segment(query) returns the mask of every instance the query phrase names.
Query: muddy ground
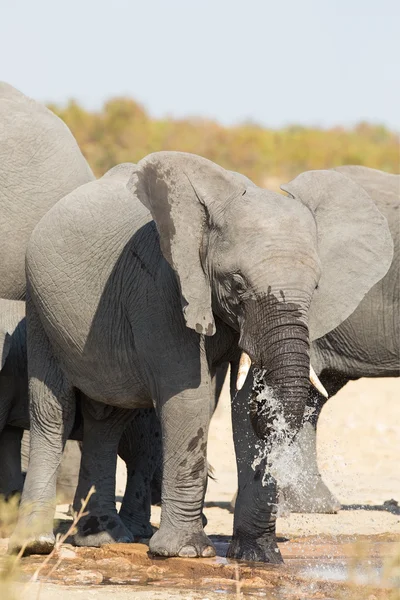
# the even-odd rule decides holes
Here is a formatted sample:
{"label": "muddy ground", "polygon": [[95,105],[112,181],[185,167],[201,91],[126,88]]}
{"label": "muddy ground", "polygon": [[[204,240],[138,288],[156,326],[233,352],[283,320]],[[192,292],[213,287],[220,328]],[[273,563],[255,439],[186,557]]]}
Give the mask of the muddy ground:
{"label": "muddy ground", "polygon": [[[40,573],[36,583],[27,583],[44,559],[39,557],[23,558],[17,578],[19,583],[14,590],[4,588],[0,600],[9,600],[14,592],[16,598],[49,600],[54,598],[65,600],[78,598],[158,600],[186,599],[190,600],[254,598],[283,599],[346,599],[363,600],[400,599],[400,507],[395,503],[400,501],[400,381],[392,379],[352,382],[325,406],[321,419],[318,435],[318,453],[320,468],[326,482],[342,503],[344,508],[336,515],[312,515],[294,514],[278,520],[278,534],[285,565],[277,567],[229,563],[224,557],[232,529],[233,516],[227,508],[236,488],[236,478],[227,389],[213,419],[209,442],[209,459],[215,470],[216,480],[209,482],[205,511],[208,519],[207,532],[215,541],[219,556],[215,559],[192,560],[188,559],[151,560],[144,545],[115,545],[100,549],[75,549],[68,545],[63,548],[61,556],[51,561]],[[117,487],[117,496],[124,492],[124,468],[119,464]],[[66,519],[66,506],[58,506],[57,518]],[[159,509],[155,508],[152,515],[153,524],[158,525]],[[1,546],[4,553],[7,542],[3,539]]]}

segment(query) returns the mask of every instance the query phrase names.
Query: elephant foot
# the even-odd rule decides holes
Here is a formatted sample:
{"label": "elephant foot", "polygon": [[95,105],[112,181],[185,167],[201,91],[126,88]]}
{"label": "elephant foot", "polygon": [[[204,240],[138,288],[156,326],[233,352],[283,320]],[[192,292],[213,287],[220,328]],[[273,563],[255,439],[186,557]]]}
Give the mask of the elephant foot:
{"label": "elephant foot", "polygon": [[149,548],[150,554],[165,557],[172,557],[176,556],[188,558],[214,557],[216,553],[215,549],[210,540],[206,535],[203,530],[197,527],[197,531],[180,529],[164,525],[154,534],[150,541]]}
{"label": "elephant foot", "polygon": [[341,508],[341,504],[328,488],[319,475],[308,479],[303,485],[301,481],[297,485],[284,488],[283,493],[285,506],[292,512],[301,513],[315,513],[336,514]]}
{"label": "elephant foot", "polygon": [[263,536],[259,538],[252,538],[244,535],[234,534],[227,552],[227,557],[233,559],[268,563],[273,564],[279,564],[283,563],[283,560],[275,539],[270,536]]}
{"label": "elephant foot", "polygon": [[23,556],[33,555],[31,554],[45,555],[50,554],[54,547],[55,543],[55,537],[52,531],[27,539],[20,536],[16,533],[13,534],[10,539],[8,549],[8,553],[12,554],[16,554],[20,552],[24,547]]}
{"label": "elephant foot", "polygon": [[15,528],[10,538],[8,549],[9,553],[19,553],[23,548],[23,555],[38,554],[48,554],[53,550],[55,543],[55,537],[53,531],[53,525],[54,505],[50,503],[32,511],[32,503],[29,507],[25,504],[20,504],[19,518]]}
{"label": "elephant foot", "polygon": [[135,543],[144,543],[148,542],[150,538],[155,534],[156,529],[152,527],[148,519],[144,519],[143,521],[133,520],[130,516],[125,514],[120,511],[119,516],[121,520],[124,525],[129,531]]}
{"label": "elephant foot", "polygon": [[83,521],[78,524],[78,531],[74,536],[74,542],[76,546],[95,547],[99,547],[103,545],[114,543],[132,543],[134,539],[132,534],[122,521],[119,516],[115,514],[109,515],[106,514],[98,516],[91,514]]}

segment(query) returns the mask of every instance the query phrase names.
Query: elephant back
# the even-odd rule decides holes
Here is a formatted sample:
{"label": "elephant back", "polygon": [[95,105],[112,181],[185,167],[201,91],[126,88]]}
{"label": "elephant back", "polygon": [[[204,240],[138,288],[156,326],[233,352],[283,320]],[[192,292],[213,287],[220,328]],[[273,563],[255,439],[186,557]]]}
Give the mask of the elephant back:
{"label": "elephant back", "polygon": [[8,84],[0,82],[0,209],[1,213],[0,226],[0,297],[11,299],[23,299],[25,295],[25,277],[24,260],[27,243],[32,230],[48,209],[64,196],[77,187],[94,179],[93,173],[81,152],[74,137],[62,120],[44,106],[29,98]]}

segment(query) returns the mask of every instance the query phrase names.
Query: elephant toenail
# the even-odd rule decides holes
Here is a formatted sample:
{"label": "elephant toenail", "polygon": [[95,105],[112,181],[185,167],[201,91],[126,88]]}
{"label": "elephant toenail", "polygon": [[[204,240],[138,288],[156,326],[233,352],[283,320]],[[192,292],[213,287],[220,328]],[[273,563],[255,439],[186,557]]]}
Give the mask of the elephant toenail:
{"label": "elephant toenail", "polygon": [[208,546],[202,550],[202,557],[214,557],[216,554],[216,552],[213,546]]}
{"label": "elephant toenail", "polygon": [[152,554],[158,556],[169,557],[170,555],[170,554],[167,549],[162,549],[162,548],[156,551],[151,551],[150,549],[150,554]]}
{"label": "elephant toenail", "polygon": [[190,545],[182,547],[178,554],[179,557],[197,557],[198,555],[196,548]]}

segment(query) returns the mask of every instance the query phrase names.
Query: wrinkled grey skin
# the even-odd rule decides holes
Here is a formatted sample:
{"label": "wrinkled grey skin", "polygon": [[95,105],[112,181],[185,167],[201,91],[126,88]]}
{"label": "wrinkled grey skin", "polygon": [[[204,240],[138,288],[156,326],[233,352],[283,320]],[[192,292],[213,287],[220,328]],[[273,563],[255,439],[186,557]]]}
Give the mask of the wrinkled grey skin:
{"label": "wrinkled grey skin", "polygon": [[8,497],[15,493],[22,491],[23,482],[21,468],[21,441],[24,428],[29,420],[28,401],[28,381],[26,359],[25,310],[25,302],[0,299],[0,439],[0,462],[2,466],[0,472],[0,495]]}
{"label": "wrinkled grey skin", "polygon": [[[39,220],[58,200],[77,187],[95,179],[74,138],[65,124],[49,110],[6,83],[0,81],[0,299],[19,300],[25,298],[25,251],[30,234]],[[18,371],[21,357],[15,362],[11,357],[5,372],[1,372],[0,411],[1,432],[0,448],[3,464],[0,489],[5,492],[21,490],[22,482],[19,455],[22,431],[19,427],[13,428],[11,423],[20,423],[21,411],[17,408],[25,403],[15,401],[26,393],[26,380],[9,372],[13,364]],[[18,319],[18,304],[12,308],[6,305],[4,315],[0,306],[0,324],[11,328],[15,327]],[[73,473],[69,473],[70,460],[65,459],[60,476],[60,490],[67,485]],[[13,395],[15,400],[11,416],[8,412]],[[10,381],[21,387],[13,390]],[[7,348],[0,344],[0,351]],[[5,300],[0,300],[4,307]],[[15,338],[20,334],[16,331]],[[23,449],[27,447],[24,441]]]}
{"label": "wrinkled grey skin", "polygon": [[[28,386],[28,378],[26,356],[25,302],[20,301],[0,299],[0,463],[0,495],[7,498],[16,493],[21,493],[23,485],[23,473],[27,470],[29,455],[29,431],[24,432],[29,428]],[[78,480],[80,456],[80,452],[77,442],[70,440],[66,446],[61,465],[57,477],[57,496],[60,502],[72,502]]]}
{"label": "wrinkled grey skin", "polygon": [[[59,470],[57,474],[57,481],[56,494],[58,503],[72,505],[78,482],[80,461],[81,459],[81,452],[78,441],[74,439],[70,439],[66,443]],[[22,438],[21,447],[21,465],[24,478],[28,468],[29,460],[30,437],[29,430],[25,430]]]}
{"label": "wrinkled grey skin", "polygon": [[[79,496],[85,495],[90,471],[102,489],[90,505],[91,515],[82,522],[77,541],[89,536],[92,542],[105,531],[118,529],[122,539],[127,530],[114,511],[115,463],[119,438],[134,408],[156,407],[162,426],[163,479],[161,527],[150,540],[150,552],[164,556],[210,556],[216,552],[203,530],[201,515],[207,475],[206,447],[209,422],[214,406],[212,379],[218,366],[228,361],[237,364],[241,348],[248,353],[256,367],[265,369],[264,383],[273,391],[290,436],[300,429],[309,388],[309,341],[321,337],[346,319],[369,289],[386,273],[392,258],[392,242],[386,221],[362,188],[343,175],[326,171],[304,173],[286,186],[293,197],[288,198],[256,187],[252,182],[199,157],[182,153],[162,152],[147,156],[135,166],[119,165],[99,180],[76,189],[50,210],[35,229],[27,250],[29,365],[31,414],[31,458],[23,493],[21,515],[11,546],[19,546],[26,530],[41,521],[27,550],[46,552],[54,545],[52,526],[55,492],[55,473],[75,416],[74,388],[80,390],[84,430]],[[254,454],[255,433],[267,441],[273,426],[269,413],[252,401],[250,422],[248,396],[233,401],[233,425],[239,472],[239,490],[230,556],[277,562],[281,560],[275,537],[275,485],[270,482],[268,513],[262,523],[252,528],[246,506],[265,493],[261,480],[263,464],[248,476],[249,440]]]}
{"label": "wrinkled grey skin", "polygon": [[77,187],[95,179],[73,136],[65,124],[47,108],[24,95],[7,83],[0,82],[0,208],[1,212],[0,227],[0,298],[21,300],[25,297],[25,252],[29,237],[35,226],[43,215],[60,199]]}
{"label": "wrinkled grey skin", "polygon": [[[358,166],[344,166],[335,169],[360,185],[369,195],[388,222],[393,240],[394,250],[392,263],[387,273],[366,295],[352,314],[334,330],[312,342],[310,356],[315,370],[330,396],[334,395],[349,381],[364,377],[399,377],[400,359],[399,343],[400,339],[399,321],[400,309],[400,288],[399,284],[400,264],[400,176]],[[282,491],[286,508],[294,512],[336,512],[341,505],[324,483],[317,467],[316,429],[319,416],[326,399],[311,387],[307,404],[310,409],[297,438],[301,454],[297,456],[298,464],[292,466],[299,475],[298,483],[285,487]],[[248,506],[249,519],[254,518],[254,527],[261,524],[268,516],[268,499],[266,490],[263,497],[257,498],[253,505]],[[247,393],[252,384],[252,376],[246,383]],[[248,477],[253,476],[249,468]]]}
{"label": "wrinkled grey skin", "polygon": [[[0,299],[0,482],[0,495],[7,498],[16,493],[22,493],[23,475],[29,465],[29,431],[28,380],[25,311],[25,302]],[[133,420],[123,433],[120,443],[119,453],[126,463],[128,476],[127,491],[122,504],[121,515],[128,528],[132,530],[132,538],[150,537],[153,531],[150,525],[150,492],[144,504],[143,480],[151,482],[152,474],[160,465],[161,442],[150,449],[149,442],[160,435],[159,424],[153,409],[141,411],[132,411]],[[62,503],[72,503],[77,488],[81,453],[77,440],[82,440],[81,416],[78,411],[71,434],[72,439],[67,442],[57,477],[57,500]],[[157,481],[155,481],[153,493],[157,493]],[[140,505],[136,494],[143,498]]]}
{"label": "wrinkled grey skin", "polygon": [[[394,255],[389,271],[367,294],[353,313],[338,327],[326,335],[311,344],[311,362],[330,396],[334,395],[349,381],[364,377],[398,377],[400,373],[400,287],[399,283],[400,269],[400,176],[360,166],[344,166],[336,169],[363,187],[373,200],[380,211],[387,219],[394,244]],[[308,406],[315,410],[306,421],[299,435],[301,458],[304,463],[299,470],[304,476],[298,486],[284,489],[284,495],[288,508],[294,512],[335,512],[340,508],[340,504],[323,482],[318,470],[316,446],[316,429],[319,416],[326,399],[314,389],[310,391]]]}

